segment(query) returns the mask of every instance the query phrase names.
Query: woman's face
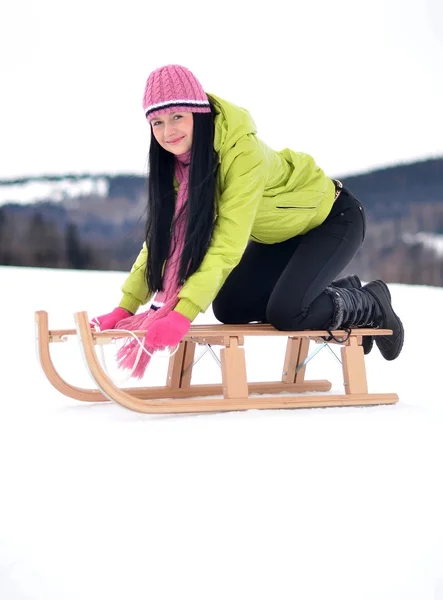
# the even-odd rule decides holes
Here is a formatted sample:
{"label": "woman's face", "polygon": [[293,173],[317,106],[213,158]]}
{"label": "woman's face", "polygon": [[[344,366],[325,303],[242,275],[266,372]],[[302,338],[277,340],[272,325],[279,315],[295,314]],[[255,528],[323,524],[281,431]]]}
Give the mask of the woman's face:
{"label": "woman's face", "polygon": [[175,113],[163,114],[153,118],[150,121],[153,134],[159,144],[166,150],[176,155],[182,154],[188,151],[192,147],[193,131],[193,114],[190,112],[177,112]]}

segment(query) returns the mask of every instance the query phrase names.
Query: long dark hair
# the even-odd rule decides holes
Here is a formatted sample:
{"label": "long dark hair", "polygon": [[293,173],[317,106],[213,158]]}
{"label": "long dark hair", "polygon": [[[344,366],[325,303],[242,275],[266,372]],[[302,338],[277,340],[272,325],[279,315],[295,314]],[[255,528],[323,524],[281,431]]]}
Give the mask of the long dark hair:
{"label": "long dark hair", "polygon": [[[184,247],[180,262],[179,273],[180,284],[185,282],[199,267],[206,253],[212,237],[215,217],[215,193],[218,156],[214,149],[214,108],[211,103],[211,113],[193,113],[193,140],[189,176],[188,199],[185,207],[188,213]],[[175,156],[161,147],[152,134],[149,156],[148,191],[148,204],[146,228],[147,259],[146,272],[146,279],[149,291],[162,290],[162,272],[164,263],[170,253],[171,230],[175,207],[174,172]]]}

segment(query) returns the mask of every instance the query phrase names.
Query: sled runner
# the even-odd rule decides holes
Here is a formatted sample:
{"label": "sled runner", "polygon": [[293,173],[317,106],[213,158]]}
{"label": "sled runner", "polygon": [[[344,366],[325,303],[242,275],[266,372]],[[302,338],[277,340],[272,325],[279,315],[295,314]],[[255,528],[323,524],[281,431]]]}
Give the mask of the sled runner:
{"label": "sled runner", "polygon": [[[276,409],[393,404],[399,400],[396,393],[368,393],[364,355],[361,343],[364,335],[390,335],[393,331],[378,329],[356,329],[349,332],[333,331],[334,339],[325,331],[280,331],[264,324],[232,325],[193,325],[179,346],[177,352],[170,357],[166,385],[153,387],[121,388],[112,381],[105,371],[97,355],[95,346],[111,342],[115,338],[127,337],[128,333],[117,330],[110,332],[97,332],[90,328],[87,312],[74,313],[76,329],[48,330],[48,312],[38,310],[35,314],[36,322],[36,342],[39,361],[47,378],[56,389],[68,397],[87,402],[100,402],[112,400],[131,410],[144,413],[175,413],[232,411],[254,409]],[[244,340],[246,336],[286,336],[287,343],[281,381],[259,382],[247,382]],[[57,371],[51,359],[50,344],[64,342],[70,336],[77,336],[88,370],[98,389],[86,389],[73,386],[64,380]],[[340,344],[344,386],[344,394],[328,394],[332,384],[326,380],[305,380],[306,363],[318,350],[331,343]],[[215,356],[211,346],[221,346],[220,360],[222,384],[193,384],[191,380],[197,345],[203,345]],[[308,357],[310,341],[321,345]],[[144,331],[134,332],[141,339],[144,335]]]}

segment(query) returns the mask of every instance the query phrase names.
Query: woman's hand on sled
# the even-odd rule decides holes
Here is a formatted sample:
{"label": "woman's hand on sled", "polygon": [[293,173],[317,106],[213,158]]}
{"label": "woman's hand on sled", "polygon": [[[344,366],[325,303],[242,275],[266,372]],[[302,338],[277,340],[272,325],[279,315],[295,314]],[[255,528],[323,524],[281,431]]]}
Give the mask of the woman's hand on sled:
{"label": "woman's hand on sled", "polygon": [[133,314],[121,307],[116,307],[112,312],[93,318],[90,323],[91,327],[98,325],[102,331],[114,328],[120,320],[130,317]]}
{"label": "woman's hand on sled", "polygon": [[153,322],[147,329],[145,341],[147,346],[155,350],[162,349],[166,347],[173,347],[180,343],[183,338],[189,331],[191,323],[189,319],[180,313],[172,310],[168,315]]}

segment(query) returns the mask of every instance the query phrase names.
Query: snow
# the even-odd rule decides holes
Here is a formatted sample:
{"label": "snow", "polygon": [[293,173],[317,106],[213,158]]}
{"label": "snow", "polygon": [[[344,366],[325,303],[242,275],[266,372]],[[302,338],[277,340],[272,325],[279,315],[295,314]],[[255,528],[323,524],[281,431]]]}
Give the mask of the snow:
{"label": "snow", "polygon": [[414,244],[419,243],[426,248],[433,251],[439,257],[443,257],[443,235],[427,232],[420,232],[415,234],[411,234],[405,233],[403,236],[403,240],[407,243]]}
{"label": "snow", "polygon": [[[443,458],[443,391],[441,380],[443,357],[439,335],[431,335],[443,307],[443,289],[392,284],[393,303],[404,322],[407,341],[397,361],[385,362],[376,349],[366,358],[370,391],[397,392],[401,401],[391,406],[263,411],[194,415],[149,415],[132,412],[114,403],[93,405],[68,399],[56,391],[45,378],[35,357],[34,310],[48,310],[51,328],[72,328],[74,311],[87,310],[90,317],[114,308],[125,273],[1,267],[3,320],[2,379],[0,402],[0,598],[7,600],[189,599],[416,600],[443,600],[443,494],[440,486]],[[246,345],[249,378],[255,381],[280,377],[285,341],[260,339]],[[54,364],[68,381],[79,386],[92,386],[74,340],[53,347]],[[326,348],[308,365],[307,378],[330,378],[335,392],[341,392],[340,365]],[[220,377],[217,364],[206,354],[195,368],[198,383]],[[146,383],[163,383],[167,361],[158,357],[151,363]],[[214,322],[210,310],[196,322]],[[106,348],[107,361],[112,364],[112,348]]]}
{"label": "snow", "polygon": [[93,194],[103,197],[107,196],[109,187],[108,183],[104,177],[97,178],[77,176],[76,179],[61,176],[59,180],[54,180],[42,178],[14,184],[0,184],[0,205],[10,203],[26,204],[43,200],[60,201]]}

